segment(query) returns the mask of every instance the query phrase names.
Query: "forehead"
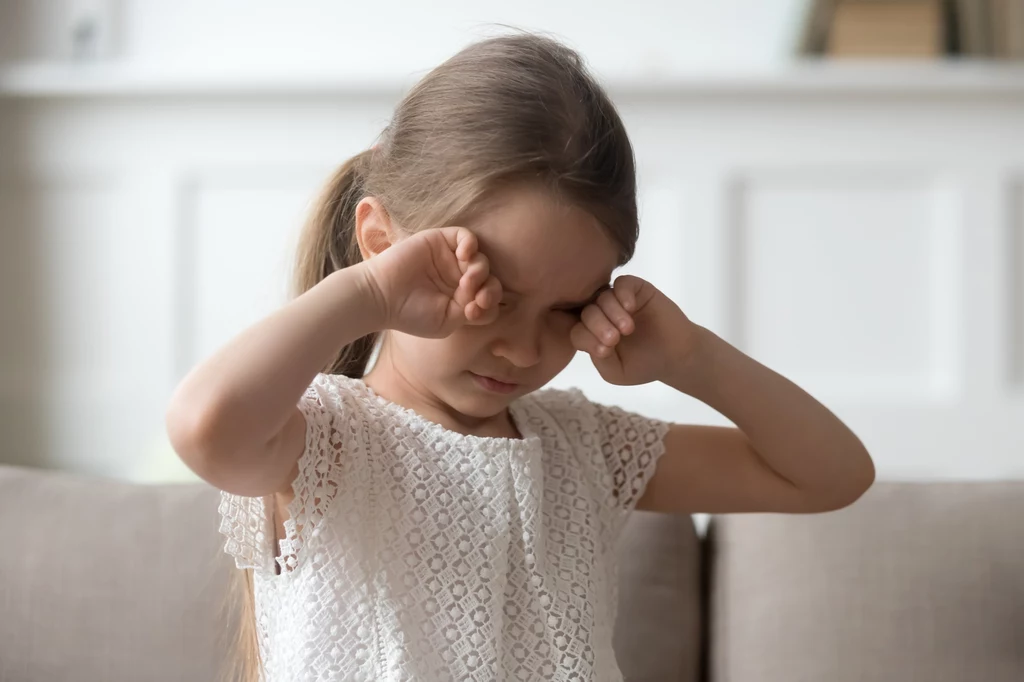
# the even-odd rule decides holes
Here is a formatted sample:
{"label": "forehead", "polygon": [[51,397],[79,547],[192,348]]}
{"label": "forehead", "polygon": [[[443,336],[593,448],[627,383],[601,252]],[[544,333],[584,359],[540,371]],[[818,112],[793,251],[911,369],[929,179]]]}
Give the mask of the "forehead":
{"label": "forehead", "polygon": [[559,300],[574,300],[589,297],[596,287],[606,284],[618,263],[618,249],[598,220],[582,208],[560,200],[541,187],[519,186],[506,189],[494,196],[468,225],[478,237],[482,251],[489,259],[494,273],[505,287],[521,293],[540,294]]}

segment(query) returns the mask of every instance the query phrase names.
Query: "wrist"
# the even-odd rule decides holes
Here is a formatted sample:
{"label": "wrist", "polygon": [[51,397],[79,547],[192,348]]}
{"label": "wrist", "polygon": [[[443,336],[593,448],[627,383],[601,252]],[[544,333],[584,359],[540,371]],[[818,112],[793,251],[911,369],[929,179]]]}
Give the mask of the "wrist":
{"label": "wrist", "polygon": [[360,289],[373,311],[374,319],[378,322],[380,330],[389,328],[392,317],[391,310],[387,297],[375,269],[369,261],[364,261],[354,266],[360,285]]}
{"label": "wrist", "polygon": [[707,393],[708,388],[714,385],[715,368],[721,356],[723,347],[728,345],[725,341],[708,329],[699,325],[693,325],[693,329],[688,332],[689,342],[675,346],[670,364],[669,375],[665,383],[678,390],[696,398]]}
{"label": "wrist", "polygon": [[338,296],[347,297],[353,296],[357,314],[355,318],[359,320],[359,332],[363,335],[381,331],[388,328],[389,313],[385,297],[368,263],[363,262],[331,273],[324,281],[336,292]]}

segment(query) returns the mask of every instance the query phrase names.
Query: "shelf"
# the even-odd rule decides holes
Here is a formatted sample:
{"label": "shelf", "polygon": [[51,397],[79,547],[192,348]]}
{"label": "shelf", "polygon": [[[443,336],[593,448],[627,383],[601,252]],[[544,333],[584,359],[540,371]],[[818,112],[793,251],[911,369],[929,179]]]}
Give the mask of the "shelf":
{"label": "shelf", "polygon": [[[1024,63],[943,60],[939,61],[798,61],[771,68],[744,68],[650,73],[601,73],[602,80],[613,94],[703,96],[799,94],[904,95],[958,96],[963,95],[1024,95]],[[354,71],[318,72],[300,69],[231,68],[134,66],[111,64],[68,65],[26,64],[0,67],[0,98],[186,97],[367,96],[396,96],[413,83],[421,74],[380,73],[371,75]]]}
{"label": "shelf", "polygon": [[297,94],[321,95],[340,94],[395,94],[403,88],[402,79],[394,75],[382,74],[372,78],[354,73],[315,73],[299,70],[276,73],[270,70],[257,68],[237,69],[190,67],[130,66],[114,64],[23,64],[0,68],[0,97],[38,98],[43,97],[138,97],[271,96]]}

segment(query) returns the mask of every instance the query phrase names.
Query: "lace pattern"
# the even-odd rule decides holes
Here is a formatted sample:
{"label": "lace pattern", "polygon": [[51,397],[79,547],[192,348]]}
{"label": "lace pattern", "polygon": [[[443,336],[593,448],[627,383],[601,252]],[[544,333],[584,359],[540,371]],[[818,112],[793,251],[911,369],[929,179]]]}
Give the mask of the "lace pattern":
{"label": "lace pattern", "polygon": [[361,381],[320,375],[299,403],[307,422],[306,442],[277,560],[283,571],[276,576],[266,500],[222,494],[221,527],[237,565],[256,567],[257,619],[268,680],[559,680],[621,680],[611,647],[617,576],[614,547],[626,513],[635,506],[663,450],[664,423],[588,402],[580,391],[541,391],[517,401],[510,410],[523,439],[480,438],[453,433],[379,397]]}
{"label": "lace pattern", "polygon": [[226,537],[225,551],[235,559],[236,568],[266,570],[271,559],[270,547],[274,533],[267,509],[267,500],[261,497],[244,497],[221,491],[218,510],[220,517],[219,531]]}

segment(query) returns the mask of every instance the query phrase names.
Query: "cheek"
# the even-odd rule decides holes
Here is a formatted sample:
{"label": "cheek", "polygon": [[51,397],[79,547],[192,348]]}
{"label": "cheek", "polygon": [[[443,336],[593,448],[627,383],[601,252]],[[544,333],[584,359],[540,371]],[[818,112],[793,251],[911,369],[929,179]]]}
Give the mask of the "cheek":
{"label": "cheek", "polygon": [[549,314],[546,324],[546,330],[554,342],[560,345],[566,345],[571,348],[571,330],[579,321],[578,317],[569,313],[556,311]]}
{"label": "cheek", "polygon": [[556,319],[550,320],[545,328],[543,347],[545,364],[551,368],[550,372],[552,376],[565,368],[574,356],[576,351],[571,341],[570,331],[576,323],[575,319],[563,314],[558,314]]}
{"label": "cheek", "polygon": [[458,329],[448,337],[441,339],[423,339],[424,343],[430,346],[429,356],[436,361],[445,363],[450,366],[463,366],[477,358],[487,348],[491,338],[487,327],[468,325]]}
{"label": "cheek", "polygon": [[440,375],[451,369],[453,364],[462,356],[466,355],[465,344],[460,342],[456,335],[441,339],[432,339],[397,333],[395,333],[395,349],[403,359],[407,369],[426,376]]}
{"label": "cheek", "polygon": [[[417,357],[426,371],[432,374],[445,374],[454,369],[469,368],[482,356],[490,355],[492,346],[501,335],[500,324],[478,326],[464,326],[445,339],[425,339],[413,337],[408,337],[409,345],[402,350],[409,352],[409,357]],[[535,320],[535,330],[540,326],[542,363],[541,372],[550,378],[559,373],[574,357],[576,352],[571,341],[570,332],[578,319],[562,313],[554,313],[542,320]],[[522,320],[505,320],[505,324],[523,324]]]}

